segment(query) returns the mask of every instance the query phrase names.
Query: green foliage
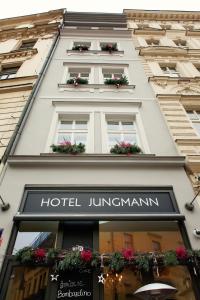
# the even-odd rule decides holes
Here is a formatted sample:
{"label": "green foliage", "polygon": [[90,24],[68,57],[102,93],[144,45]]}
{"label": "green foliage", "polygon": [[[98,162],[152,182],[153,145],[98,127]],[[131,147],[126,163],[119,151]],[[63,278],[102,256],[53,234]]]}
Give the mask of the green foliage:
{"label": "green foliage", "polygon": [[176,252],[172,250],[171,251],[167,251],[164,255],[164,259],[163,259],[165,267],[166,266],[175,266],[179,264],[178,260],[177,259]]}
{"label": "green foliage", "polygon": [[72,50],[81,51],[88,51],[89,49],[89,47],[85,45],[77,45],[73,47]]}
{"label": "green foliage", "polygon": [[31,247],[24,247],[24,248],[19,250],[15,255],[16,260],[23,264],[28,263],[34,262],[33,261],[33,251]]}
{"label": "green foliage", "polygon": [[63,260],[59,262],[58,269],[62,271],[68,270],[72,270],[78,268],[80,268],[83,264],[83,263],[80,256],[80,252],[78,251],[71,251],[66,254]]}
{"label": "green foliage", "polygon": [[121,252],[114,252],[111,257],[109,264],[110,265],[108,265],[111,270],[112,271],[117,272],[121,272],[123,270],[125,263],[122,255]]}
{"label": "green foliage", "polygon": [[91,266],[96,268],[99,264],[100,263],[99,254],[98,252],[93,252],[91,263]]}
{"label": "green foliage", "polygon": [[71,154],[75,154],[84,153],[85,151],[85,145],[81,143],[77,144],[72,144],[69,142],[64,142],[63,144],[57,145],[54,144],[52,145],[51,146],[53,152],[62,153]]}
{"label": "green foliage", "polygon": [[67,84],[72,84],[76,85],[81,84],[88,84],[88,79],[83,78],[79,77],[78,77],[76,78],[75,78],[67,80]]}
{"label": "green foliage", "polygon": [[129,84],[128,80],[126,76],[121,76],[120,78],[106,79],[104,82],[104,84],[109,85],[114,85],[118,86],[127,85]]}
{"label": "green foliage", "polygon": [[47,255],[46,259],[47,257],[47,261],[54,261],[57,257],[59,253],[59,251],[53,248],[49,248],[51,249],[48,249]]}
{"label": "green foliage", "polygon": [[111,53],[111,52],[116,51],[118,51],[116,42],[115,44],[106,44],[101,46],[101,50],[103,51],[107,51]]}
{"label": "green foliage", "polygon": [[135,144],[126,143],[122,142],[123,143],[119,143],[115,145],[110,149],[110,153],[117,154],[133,154],[142,153],[141,148]]}
{"label": "green foliage", "polygon": [[148,272],[150,267],[149,264],[149,257],[146,255],[138,255],[135,259],[136,264],[139,269]]}

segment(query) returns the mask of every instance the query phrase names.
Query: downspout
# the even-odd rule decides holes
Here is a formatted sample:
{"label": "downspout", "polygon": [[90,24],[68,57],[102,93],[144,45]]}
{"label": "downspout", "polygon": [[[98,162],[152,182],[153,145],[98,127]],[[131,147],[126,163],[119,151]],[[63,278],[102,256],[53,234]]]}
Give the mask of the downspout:
{"label": "downspout", "polygon": [[1,163],[5,164],[7,160],[9,155],[13,155],[24,127],[34,102],[36,96],[40,87],[47,70],[50,63],[53,55],[57,47],[58,42],[60,37],[60,29],[63,27],[64,23],[64,17],[62,23],[58,28],[58,32],[51,47],[47,56],[40,72],[39,73],[37,81],[34,86],[29,96],[22,113],[20,117],[17,125],[7,147],[1,160]]}

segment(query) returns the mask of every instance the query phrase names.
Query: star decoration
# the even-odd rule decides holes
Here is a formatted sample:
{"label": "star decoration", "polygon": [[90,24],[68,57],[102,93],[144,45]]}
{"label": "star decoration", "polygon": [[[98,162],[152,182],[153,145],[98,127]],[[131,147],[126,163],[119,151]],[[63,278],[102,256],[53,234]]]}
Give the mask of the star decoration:
{"label": "star decoration", "polygon": [[99,277],[98,275],[98,281],[99,279],[98,283],[100,283],[104,284],[105,280],[103,276],[103,275],[102,273]]}
{"label": "star decoration", "polygon": [[53,274],[49,275],[51,276],[51,281],[57,281],[59,276],[57,273],[57,275]]}

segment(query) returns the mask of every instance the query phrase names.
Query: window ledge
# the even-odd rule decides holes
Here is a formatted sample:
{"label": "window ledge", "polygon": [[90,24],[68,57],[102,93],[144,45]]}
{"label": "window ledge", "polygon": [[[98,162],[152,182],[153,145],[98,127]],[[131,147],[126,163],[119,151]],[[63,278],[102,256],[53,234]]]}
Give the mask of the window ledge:
{"label": "window ledge", "polygon": [[77,86],[72,85],[74,84],[58,84],[60,91],[66,91],[64,90],[71,91],[80,91],[82,92],[83,90],[86,91],[94,92],[95,90],[99,90],[99,92],[110,91],[114,92],[113,91],[117,92],[126,90],[130,92],[132,92],[135,87],[135,85],[123,85],[118,88],[114,85],[96,84],[80,84]]}
{"label": "window ledge", "polygon": [[80,50],[68,50],[66,51],[68,55],[89,55],[93,54],[104,55],[120,55],[120,56],[124,55],[124,51],[114,51],[110,53],[108,51],[96,50],[78,51]]}
{"label": "window ledge", "polygon": [[153,154],[144,154],[127,156],[127,155],[100,154],[90,154],[72,155],[68,155],[49,153],[43,153],[37,156],[35,155],[32,156],[20,155],[9,156],[8,163],[11,165],[24,165],[37,166],[43,165],[48,167],[50,165],[59,165],[68,167],[70,165],[98,165],[102,166],[104,163],[107,167],[109,165],[115,167],[117,165],[121,165],[129,167],[132,165],[135,166],[143,166],[147,167],[152,166],[152,167],[161,166],[170,166],[183,167],[185,162],[185,156],[157,156]]}

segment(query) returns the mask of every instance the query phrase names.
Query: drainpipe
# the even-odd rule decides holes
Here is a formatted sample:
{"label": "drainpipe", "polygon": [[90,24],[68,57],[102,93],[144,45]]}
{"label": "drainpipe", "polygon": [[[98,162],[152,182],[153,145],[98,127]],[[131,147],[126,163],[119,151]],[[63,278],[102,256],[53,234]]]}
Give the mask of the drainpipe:
{"label": "drainpipe", "polygon": [[[64,17],[61,25],[59,25],[58,29],[58,33],[56,36],[47,56],[40,72],[39,73],[37,81],[32,90],[30,95],[29,96],[22,113],[20,117],[17,125],[7,147],[3,156],[1,160],[1,163],[5,164],[7,160],[9,155],[13,155],[14,152],[18,143],[18,141],[22,132],[32,107],[35,99],[40,87],[47,70],[58,43],[60,36],[60,30],[64,25]],[[63,14],[64,15],[64,11]]]}

